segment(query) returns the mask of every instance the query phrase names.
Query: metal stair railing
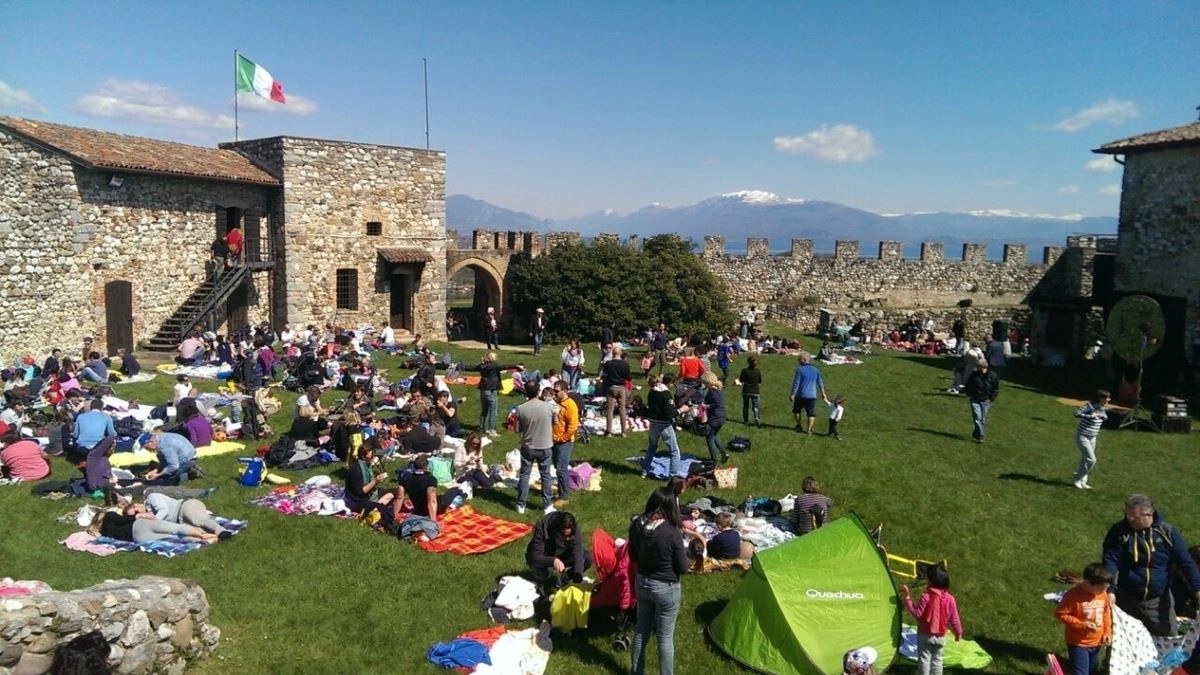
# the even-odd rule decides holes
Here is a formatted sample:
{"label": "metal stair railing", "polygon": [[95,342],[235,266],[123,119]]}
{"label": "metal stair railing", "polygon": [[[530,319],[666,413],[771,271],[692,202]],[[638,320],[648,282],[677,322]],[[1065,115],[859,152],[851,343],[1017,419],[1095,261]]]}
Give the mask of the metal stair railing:
{"label": "metal stair railing", "polygon": [[181,341],[185,338],[189,331],[205,317],[215,310],[220,303],[225,301],[232,293],[247,277],[249,273],[249,268],[245,263],[238,262],[229,267],[224,267],[219,270],[216,277],[213,281],[213,288],[200,305],[186,315],[180,315],[183,321],[175,337]]}

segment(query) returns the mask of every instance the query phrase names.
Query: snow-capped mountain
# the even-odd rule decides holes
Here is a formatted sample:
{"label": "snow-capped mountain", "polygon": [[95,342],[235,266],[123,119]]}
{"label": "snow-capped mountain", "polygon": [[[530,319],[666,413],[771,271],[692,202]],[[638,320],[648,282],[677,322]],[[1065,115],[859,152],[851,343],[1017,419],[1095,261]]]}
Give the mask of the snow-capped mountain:
{"label": "snow-capped mountain", "polygon": [[1070,215],[1030,214],[1004,209],[979,210],[966,213],[926,212],[903,214],[878,214],[828,201],[789,198],[759,190],[743,190],[711,197],[691,205],[674,207],[652,204],[625,215],[606,210],[567,219],[540,219],[529,214],[511,211],[457,194],[447,198],[447,226],[464,234],[475,228],[500,230],[577,231],[587,237],[603,232],[644,237],[662,233],[677,233],[699,244],[705,235],[725,236],[729,252],[743,251],[747,237],[767,237],[773,251],[788,250],[791,238],[813,238],[817,252],[831,252],[836,239],[858,239],[862,255],[871,255],[879,240],[903,240],[906,256],[917,256],[921,241],[945,243],[947,258],[954,259],[962,242],[987,243],[989,256],[1000,257],[1003,243],[1027,243],[1031,259],[1037,261],[1042,246],[1064,244],[1067,235],[1078,232],[1115,234],[1117,218]]}

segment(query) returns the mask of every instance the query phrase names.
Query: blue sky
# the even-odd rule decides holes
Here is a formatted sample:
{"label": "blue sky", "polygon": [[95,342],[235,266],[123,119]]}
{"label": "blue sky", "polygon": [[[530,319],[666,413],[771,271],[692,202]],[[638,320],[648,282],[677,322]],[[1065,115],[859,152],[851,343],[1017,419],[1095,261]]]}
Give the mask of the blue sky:
{"label": "blue sky", "polygon": [[422,58],[428,59],[431,146],[447,152],[448,190],[545,217],[568,217],[607,208],[623,213],[654,203],[683,206],[725,192],[758,188],[791,198],[826,199],[877,212],[1000,210],[1050,214],[1116,215],[1121,171],[1089,150],[1111,140],[1194,121],[1200,98],[1200,4],[1190,0],[1159,2],[623,2],[53,2],[9,0],[0,4],[0,113],[206,145],[232,139],[234,48],[271,71],[290,98],[285,107],[254,100],[241,107],[242,138],[285,134],[425,147]]}

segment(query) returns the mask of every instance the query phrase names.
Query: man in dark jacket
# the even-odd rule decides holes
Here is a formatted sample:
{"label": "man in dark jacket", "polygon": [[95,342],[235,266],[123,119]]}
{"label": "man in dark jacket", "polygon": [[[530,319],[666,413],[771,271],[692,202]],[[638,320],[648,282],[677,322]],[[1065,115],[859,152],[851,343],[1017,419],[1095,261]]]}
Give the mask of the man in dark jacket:
{"label": "man in dark jacket", "polygon": [[972,436],[977,443],[983,443],[985,439],[985,428],[986,420],[991,403],[995,401],[998,394],[1000,385],[998,375],[989,369],[986,361],[980,361],[975,372],[971,373],[965,382],[964,389],[968,397],[974,426]]}
{"label": "man in dark jacket", "polygon": [[612,433],[613,413],[615,406],[618,410],[620,423],[620,436],[625,438],[628,425],[627,412],[628,391],[625,386],[625,382],[632,379],[629,363],[624,358],[623,351],[620,346],[615,345],[611,348],[612,358],[601,365],[601,385],[606,397],[606,433]]}
{"label": "man in dark jacket", "polygon": [[535,526],[533,537],[526,550],[526,562],[530,567],[534,581],[542,585],[557,575],[561,582],[578,582],[593,563],[592,554],[583,547],[583,536],[572,513],[564,511],[555,511],[543,516]]}
{"label": "man in dark jacket", "polygon": [[1175,636],[1177,627],[1175,609],[1170,587],[1170,571],[1173,564],[1181,571],[1200,601],[1200,571],[1178,529],[1164,521],[1156,511],[1150,498],[1141,494],[1132,494],[1125,500],[1125,517],[1110,528],[1103,542],[1103,562],[1117,581],[1110,588],[1110,593],[1115,593],[1117,607],[1141,621],[1154,636]]}

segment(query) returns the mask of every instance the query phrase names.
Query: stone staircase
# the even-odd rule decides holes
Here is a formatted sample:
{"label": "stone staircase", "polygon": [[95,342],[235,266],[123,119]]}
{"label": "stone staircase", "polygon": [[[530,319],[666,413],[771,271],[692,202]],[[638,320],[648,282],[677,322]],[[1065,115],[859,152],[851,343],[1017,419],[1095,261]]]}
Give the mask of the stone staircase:
{"label": "stone staircase", "polygon": [[250,269],[243,264],[227,268],[220,268],[217,273],[199,286],[162,325],[155,334],[145,345],[145,350],[155,352],[173,352],[189,330],[199,324],[208,323],[205,319],[225,301],[249,275]]}

